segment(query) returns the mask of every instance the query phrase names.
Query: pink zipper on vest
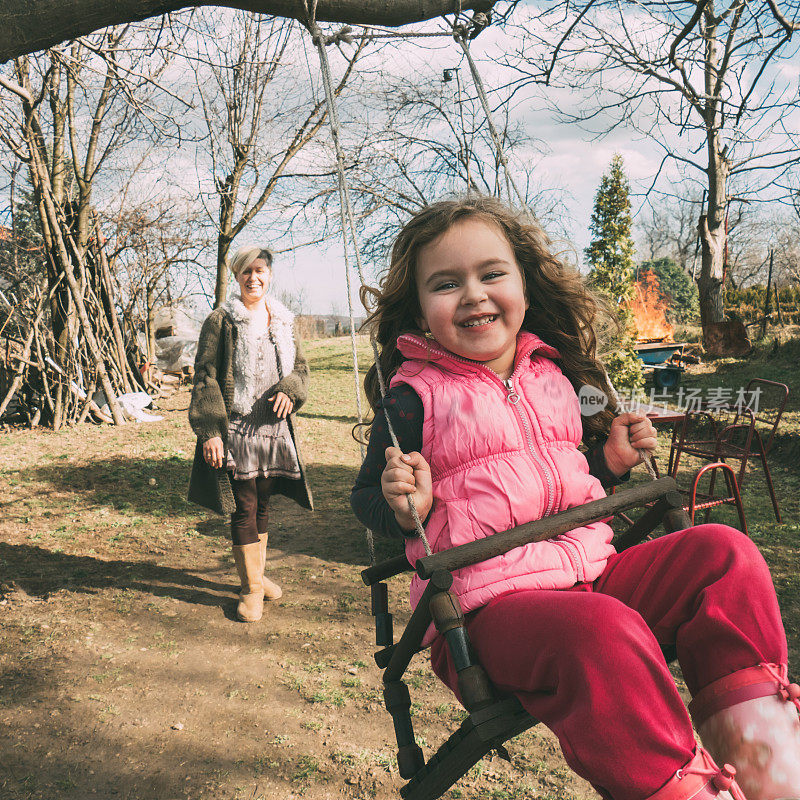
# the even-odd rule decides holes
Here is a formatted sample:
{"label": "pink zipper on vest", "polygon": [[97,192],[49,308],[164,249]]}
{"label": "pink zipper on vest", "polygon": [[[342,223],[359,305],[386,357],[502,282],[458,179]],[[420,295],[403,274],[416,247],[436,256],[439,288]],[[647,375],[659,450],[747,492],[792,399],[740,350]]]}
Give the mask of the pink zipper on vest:
{"label": "pink zipper on vest", "polygon": [[546,479],[548,492],[546,509],[543,516],[549,516],[552,512],[555,500],[555,489],[552,474],[546,463],[539,455],[535,447],[529,418],[519,406],[520,397],[513,385],[513,373],[511,377],[503,381],[507,391],[506,399],[514,409],[523,427],[529,451],[535,461],[542,471]]}
{"label": "pink zipper on vest", "polygon": [[[520,397],[514,387],[513,382],[514,372],[511,377],[503,381],[507,391],[507,400],[513,407],[517,414],[524,429],[529,451],[535,461],[544,473],[547,482],[548,494],[547,507],[543,516],[550,516],[554,509],[555,499],[555,489],[552,474],[545,461],[539,455],[534,445],[530,420],[519,406]],[[557,543],[562,546],[575,571],[577,580],[581,583],[585,577],[582,560],[579,551],[574,544],[565,540],[561,540]]]}

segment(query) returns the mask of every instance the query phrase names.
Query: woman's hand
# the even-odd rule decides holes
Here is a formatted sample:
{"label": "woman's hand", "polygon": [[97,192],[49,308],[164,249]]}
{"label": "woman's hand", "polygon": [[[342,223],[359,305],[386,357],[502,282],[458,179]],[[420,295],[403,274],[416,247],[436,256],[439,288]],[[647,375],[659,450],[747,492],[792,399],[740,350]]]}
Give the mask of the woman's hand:
{"label": "woman's hand", "polygon": [[657,442],[655,429],[649,418],[645,414],[636,412],[626,412],[614,418],[610,430],[608,438],[604,446],[604,452],[606,463],[611,472],[618,477],[624,474],[634,466],[642,462],[644,458],[639,451],[643,450],[651,454],[655,452]]}
{"label": "woman's hand", "polygon": [[385,452],[387,463],[381,477],[381,487],[384,497],[394,512],[397,522],[404,530],[411,531],[415,530],[415,523],[408,502],[408,494],[412,497],[421,522],[424,521],[430,510],[433,499],[430,467],[420,453],[412,452],[404,455],[398,447],[388,447]]}
{"label": "woman's hand", "polygon": [[282,419],[292,412],[293,408],[293,403],[289,397],[283,392],[277,392],[276,394],[268,398],[268,402],[273,402],[273,409],[279,418]]}
{"label": "woman's hand", "polygon": [[214,437],[205,441],[202,446],[203,457],[208,464],[213,468],[218,469],[222,467],[224,462],[224,449],[223,442],[221,437]]}

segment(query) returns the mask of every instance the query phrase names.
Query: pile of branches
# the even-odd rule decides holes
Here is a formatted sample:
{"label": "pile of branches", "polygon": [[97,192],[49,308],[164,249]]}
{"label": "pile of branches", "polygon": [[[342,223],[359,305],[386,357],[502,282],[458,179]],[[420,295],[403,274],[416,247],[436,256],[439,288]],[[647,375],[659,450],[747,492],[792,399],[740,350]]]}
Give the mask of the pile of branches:
{"label": "pile of branches", "polygon": [[0,419],[15,417],[32,425],[45,424],[55,429],[87,420],[123,424],[126,419],[116,397],[128,393],[158,389],[143,378],[141,368],[146,360],[131,320],[118,314],[115,298],[119,291],[109,268],[96,216],[89,246],[80,250],[73,244],[71,208],[57,206],[46,196],[41,203],[52,224],[50,228],[51,242],[61,246],[54,252],[45,246],[45,260],[39,273],[6,287],[0,296],[3,308],[0,317]]}

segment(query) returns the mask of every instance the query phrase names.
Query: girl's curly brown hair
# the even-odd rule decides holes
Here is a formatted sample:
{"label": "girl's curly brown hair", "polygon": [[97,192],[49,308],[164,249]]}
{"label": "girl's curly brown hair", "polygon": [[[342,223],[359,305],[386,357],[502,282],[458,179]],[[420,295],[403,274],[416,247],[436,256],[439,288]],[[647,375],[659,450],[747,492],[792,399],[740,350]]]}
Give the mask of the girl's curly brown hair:
{"label": "girl's curly brown hair", "polygon": [[[422,333],[416,321],[421,315],[416,282],[416,266],[420,249],[435,240],[457,222],[467,219],[477,219],[499,227],[510,244],[523,276],[529,306],[521,328],[535,334],[559,351],[561,368],[577,392],[584,383],[598,388],[609,397],[609,405],[599,414],[582,417],[585,443],[592,444],[607,433],[616,408],[605,371],[596,356],[597,344],[593,325],[598,317],[600,303],[587,288],[581,275],[551,252],[549,238],[536,222],[497,199],[483,196],[438,201],[416,213],[400,232],[392,248],[390,265],[378,288],[365,286],[361,287],[361,301],[370,312],[363,329],[373,332],[380,347],[379,363],[387,384],[404,359],[397,347],[397,337],[406,332]],[[377,408],[380,394],[376,368],[374,363],[365,376],[365,393],[374,412]]]}

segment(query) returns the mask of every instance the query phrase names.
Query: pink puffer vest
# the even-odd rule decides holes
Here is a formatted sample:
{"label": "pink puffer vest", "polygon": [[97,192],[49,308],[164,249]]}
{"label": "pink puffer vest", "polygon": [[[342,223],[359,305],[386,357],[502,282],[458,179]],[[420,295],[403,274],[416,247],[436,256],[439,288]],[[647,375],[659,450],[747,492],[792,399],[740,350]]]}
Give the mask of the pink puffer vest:
{"label": "pink puffer vest", "polygon": [[[579,404],[574,388],[552,360],[559,353],[530,332],[519,333],[514,368],[510,379],[504,383],[492,370],[446,351],[434,341],[406,333],[398,339],[398,347],[406,359],[390,383],[407,383],[422,399],[424,414],[422,455],[431,466],[434,500],[425,533],[434,553],[606,496],[600,482],[589,474],[587,461],[577,447],[583,437]],[[611,529],[604,523],[597,523],[539,543],[533,543],[477,565],[454,572],[453,590],[459,597],[466,613],[505,593],[529,589],[561,589],[599,577],[613,551]],[[425,554],[421,541],[412,538],[406,542],[406,553],[411,564]],[[426,584],[415,575],[411,585],[411,603],[414,608]]]}

